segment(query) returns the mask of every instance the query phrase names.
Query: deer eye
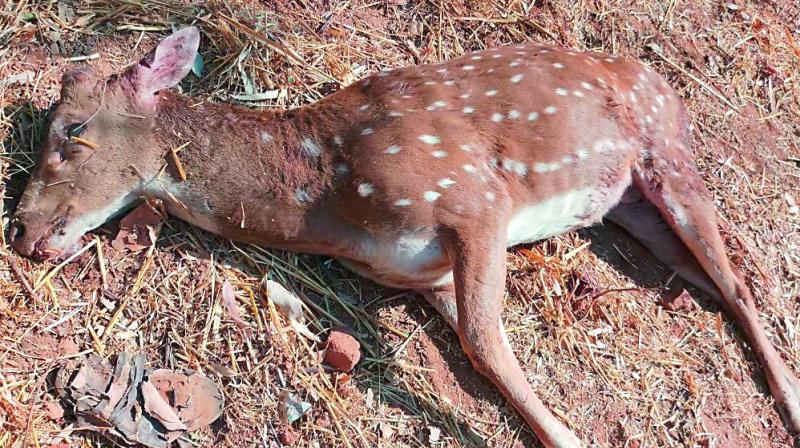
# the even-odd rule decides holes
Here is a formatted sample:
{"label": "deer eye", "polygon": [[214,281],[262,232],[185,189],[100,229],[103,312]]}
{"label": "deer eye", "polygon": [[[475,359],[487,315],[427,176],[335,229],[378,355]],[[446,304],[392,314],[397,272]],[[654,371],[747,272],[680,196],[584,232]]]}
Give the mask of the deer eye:
{"label": "deer eye", "polygon": [[65,129],[65,134],[68,139],[80,136],[86,129],[85,124],[81,123],[75,123],[68,125]]}

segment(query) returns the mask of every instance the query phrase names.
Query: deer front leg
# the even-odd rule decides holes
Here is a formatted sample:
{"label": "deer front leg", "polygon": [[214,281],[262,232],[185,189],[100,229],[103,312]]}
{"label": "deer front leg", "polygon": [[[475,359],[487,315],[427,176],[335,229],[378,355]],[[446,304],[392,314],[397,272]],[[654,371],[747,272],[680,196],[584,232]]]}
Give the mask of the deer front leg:
{"label": "deer front leg", "polygon": [[510,346],[506,343],[505,333],[500,320],[505,284],[505,246],[506,240],[505,219],[491,218],[497,222],[489,226],[485,221],[468,229],[453,229],[446,231],[443,238],[454,263],[454,271],[457,317],[457,332],[464,349],[476,369],[491,380],[523,417],[529,426],[544,445],[549,448],[574,448],[586,446],[547,409],[529,384]]}

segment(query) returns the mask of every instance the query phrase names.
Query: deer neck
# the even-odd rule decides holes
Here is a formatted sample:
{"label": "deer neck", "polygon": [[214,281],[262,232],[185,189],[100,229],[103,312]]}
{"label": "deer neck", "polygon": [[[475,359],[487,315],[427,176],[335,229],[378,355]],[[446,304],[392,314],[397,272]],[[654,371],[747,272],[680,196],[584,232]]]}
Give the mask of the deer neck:
{"label": "deer neck", "polygon": [[[168,167],[151,183],[153,193],[166,203],[171,214],[211,232],[236,240],[282,248],[312,252],[327,252],[322,249],[326,210],[321,198],[329,192],[335,173],[334,153],[330,150],[336,134],[336,112],[322,107],[306,107],[282,112],[253,110],[228,104],[199,103],[185,96],[166,94],[160,101],[160,109],[156,121],[156,130]],[[182,148],[177,153],[178,163],[172,153],[175,148]],[[181,178],[178,162],[185,173],[185,179]]]}

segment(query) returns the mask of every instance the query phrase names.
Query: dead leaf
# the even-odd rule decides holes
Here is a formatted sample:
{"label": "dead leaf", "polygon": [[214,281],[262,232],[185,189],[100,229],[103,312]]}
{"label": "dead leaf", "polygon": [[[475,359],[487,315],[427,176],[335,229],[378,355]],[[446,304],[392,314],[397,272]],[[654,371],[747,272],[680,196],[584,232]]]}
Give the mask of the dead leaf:
{"label": "dead leaf", "polygon": [[289,318],[292,327],[297,333],[317,342],[321,340],[312,332],[307,327],[302,321],[305,317],[302,305],[302,301],[294,294],[289,291],[279,283],[266,279],[262,283],[265,290],[265,294],[278,308],[283,313]]}
{"label": "dead leaf", "polygon": [[143,382],[140,387],[144,400],[144,407],[145,411],[157,417],[160,423],[164,425],[169,431],[183,431],[187,429],[186,425],[182,422],[170,404],[165,401],[159,392],[151,382]]}
{"label": "dead leaf", "polygon": [[248,327],[247,323],[242,320],[236,301],[233,288],[229,281],[225,278],[222,288],[222,294],[223,302],[228,313],[237,326],[241,329],[244,329]]}
{"label": "dead leaf", "polygon": [[162,220],[162,216],[148,204],[144,203],[137,207],[120,221],[120,226],[118,234],[111,244],[117,250],[127,249],[133,251],[138,251],[146,248],[155,243],[155,234],[154,230]]}

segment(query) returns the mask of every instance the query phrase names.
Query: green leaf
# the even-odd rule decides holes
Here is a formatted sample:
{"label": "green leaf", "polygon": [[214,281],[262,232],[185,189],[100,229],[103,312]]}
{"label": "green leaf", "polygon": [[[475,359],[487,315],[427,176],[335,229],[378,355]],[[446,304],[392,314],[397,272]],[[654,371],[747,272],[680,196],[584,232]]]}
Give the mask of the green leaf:
{"label": "green leaf", "polygon": [[198,78],[200,78],[203,72],[204,68],[204,63],[203,58],[200,53],[197,53],[194,60],[191,70]]}
{"label": "green leaf", "polygon": [[27,22],[34,21],[37,17],[36,13],[30,12],[26,13],[23,13],[20,17],[20,21],[25,22]]}

